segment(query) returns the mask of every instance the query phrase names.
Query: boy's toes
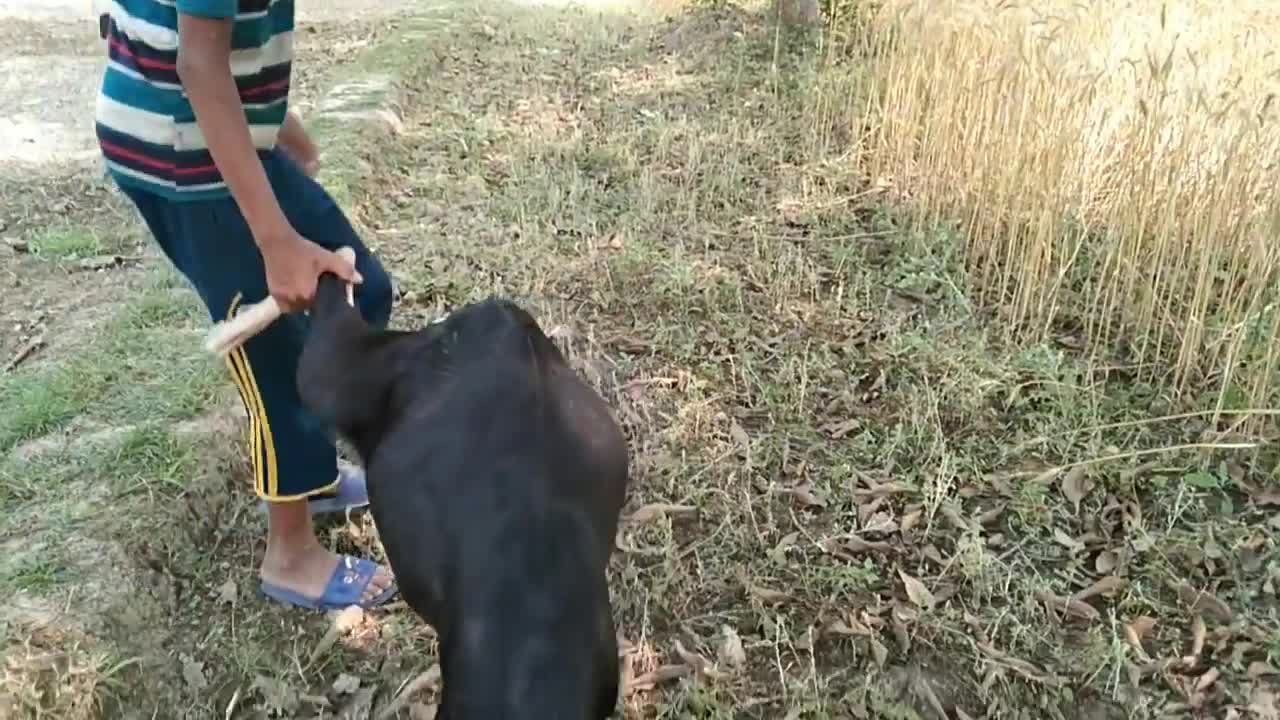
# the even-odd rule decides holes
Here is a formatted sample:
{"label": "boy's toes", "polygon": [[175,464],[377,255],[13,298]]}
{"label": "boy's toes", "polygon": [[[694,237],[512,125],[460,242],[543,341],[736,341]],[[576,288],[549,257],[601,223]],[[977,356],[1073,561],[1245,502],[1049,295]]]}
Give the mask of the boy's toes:
{"label": "boy's toes", "polygon": [[394,577],[386,567],[379,565],[372,578],[367,585],[362,595],[362,600],[366,602],[372,601],[394,585]]}

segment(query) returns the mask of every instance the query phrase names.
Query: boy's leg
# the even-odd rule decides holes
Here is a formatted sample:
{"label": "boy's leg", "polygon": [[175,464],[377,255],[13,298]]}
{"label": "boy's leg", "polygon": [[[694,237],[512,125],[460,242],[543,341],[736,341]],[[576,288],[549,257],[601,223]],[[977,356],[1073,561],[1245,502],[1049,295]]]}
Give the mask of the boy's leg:
{"label": "boy's leg", "polygon": [[[364,280],[354,288],[355,302],[366,322],[377,327],[385,327],[389,321],[393,302],[391,280],[383,266],[364,244],[332,197],[286,153],[278,149],[268,154],[264,161],[264,167],[281,207],[290,223],[302,236],[330,250],[351,246],[356,256],[356,266]],[[313,513],[341,510],[367,505],[368,495],[363,468],[343,465],[339,472],[339,485],[311,496],[308,501]],[[310,323],[306,315],[298,314],[291,317],[306,332]]]}
{"label": "boy's leg", "polygon": [[[389,572],[366,561],[339,557],[322,547],[314,535],[306,498],[337,486],[336,450],[323,429],[304,412],[297,397],[294,375],[305,332],[304,317],[288,314],[233,352],[226,359],[248,413],[256,493],[270,502],[270,521],[266,555],[261,571],[265,590],[277,598],[307,606],[336,606],[385,600],[395,588]],[[192,203],[172,202],[127,189],[165,253],[196,288],[215,320],[230,317],[240,306],[266,298],[267,292],[261,257],[244,220],[232,199]]]}

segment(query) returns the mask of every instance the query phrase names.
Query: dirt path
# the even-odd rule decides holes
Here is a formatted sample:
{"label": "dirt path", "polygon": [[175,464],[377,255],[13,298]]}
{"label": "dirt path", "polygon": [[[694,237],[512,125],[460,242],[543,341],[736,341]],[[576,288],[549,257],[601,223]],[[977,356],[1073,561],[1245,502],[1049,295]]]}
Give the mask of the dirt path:
{"label": "dirt path", "polygon": [[[50,163],[91,163],[97,159],[92,130],[92,108],[104,61],[91,4],[66,0],[0,0],[0,21],[11,26],[9,31],[0,31],[0,143],[0,173],[39,173],[41,166]],[[346,26],[361,26],[420,4],[402,0],[379,0],[363,3],[357,12],[338,0],[299,3],[298,22],[340,36]]]}

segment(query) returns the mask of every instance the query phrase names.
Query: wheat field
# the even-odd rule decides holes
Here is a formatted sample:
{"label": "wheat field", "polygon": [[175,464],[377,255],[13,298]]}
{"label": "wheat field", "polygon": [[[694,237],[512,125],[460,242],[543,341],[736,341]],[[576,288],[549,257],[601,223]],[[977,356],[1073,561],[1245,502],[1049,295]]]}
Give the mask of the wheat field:
{"label": "wheat field", "polygon": [[1107,0],[996,2],[992,0],[887,0],[870,19],[868,133],[862,149],[868,175],[914,209],[922,222],[950,221],[959,227],[985,306],[999,308],[1006,327],[1021,334],[1077,333],[1099,353],[1124,347],[1124,359],[1182,391],[1206,393],[1198,399],[1220,412],[1274,405],[1279,347],[1273,340],[1280,327],[1275,288],[1280,226],[1278,105],[1280,62],[1273,39],[1280,26],[1280,4],[1261,0],[1224,3],[1201,0]]}

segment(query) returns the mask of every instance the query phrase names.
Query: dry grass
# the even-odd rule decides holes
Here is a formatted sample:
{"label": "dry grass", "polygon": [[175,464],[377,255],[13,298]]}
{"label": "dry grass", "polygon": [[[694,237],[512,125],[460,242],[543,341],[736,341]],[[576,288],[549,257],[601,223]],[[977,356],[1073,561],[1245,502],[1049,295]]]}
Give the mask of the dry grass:
{"label": "dry grass", "polygon": [[1280,55],[1275,51],[1274,29],[1280,26],[1280,6],[1266,0],[1220,3],[1212,0],[1034,1],[949,0],[945,2],[885,1],[872,24],[870,117],[874,126],[864,148],[869,175],[916,208],[922,222],[955,222],[960,228],[983,301],[998,308],[1007,326],[1034,334],[1082,334],[1097,354],[1106,356],[1121,342],[1130,361],[1192,393],[1218,390],[1217,410],[1275,406],[1280,313],[1275,310],[1280,227],[1280,101]]}
{"label": "dry grass", "polygon": [[80,631],[43,623],[21,628],[25,637],[0,647],[0,718],[55,718],[59,720],[91,720],[102,717],[102,691],[108,686],[119,666],[113,667],[107,654],[93,648],[93,643]]}
{"label": "dry grass", "polygon": [[[609,577],[619,630],[626,640],[627,720],[996,718],[1007,720],[1220,717],[1271,708],[1280,650],[1280,497],[1259,484],[1267,469],[1248,453],[1197,447],[1206,418],[1177,415],[1180,405],[1126,368],[1104,367],[1060,342],[1008,343],[1003,327],[973,309],[963,241],[885,210],[849,153],[864,98],[846,91],[862,77],[819,64],[775,33],[761,16],[724,6],[674,16],[444,3],[384,31],[374,47],[315,86],[391,77],[394,132],[360,134],[349,121],[310,115],[327,159],[321,178],[352,214],[400,287],[394,323],[414,327],[456,304],[499,292],[528,305],[617,412],[630,442],[636,477]],[[403,606],[365,614],[335,631],[331,619],[266,602],[255,591],[265,527],[249,490],[238,430],[214,421],[234,396],[198,343],[204,315],[154,255],[102,274],[122,290],[104,301],[68,281],[55,256],[26,253],[15,266],[27,277],[114,316],[92,334],[51,323],[48,337],[86,336],[79,346],[56,341],[0,381],[0,437],[17,450],[0,459],[0,537],[22,538],[0,552],[2,592],[74,614],[113,657],[137,658],[102,695],[105,718],[371,718],[414,682],[398,720],[420,717],[432,699],[433,633]],[[377,531],[366,517],[325,522],[322,537],[333,548],[379,556]],[[19,217],[9,232],[49,244],[50,216]],[[106,211],[99,197],[86,199],[82,224]],[[303,64],[325,46],[301,44]],[[54,306],[51,319],[82,316]]]}

